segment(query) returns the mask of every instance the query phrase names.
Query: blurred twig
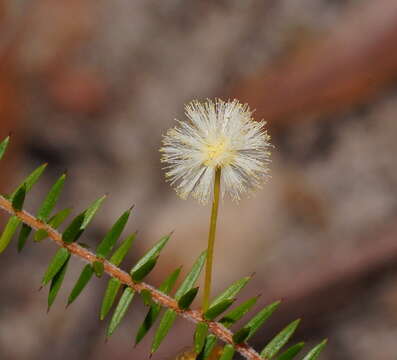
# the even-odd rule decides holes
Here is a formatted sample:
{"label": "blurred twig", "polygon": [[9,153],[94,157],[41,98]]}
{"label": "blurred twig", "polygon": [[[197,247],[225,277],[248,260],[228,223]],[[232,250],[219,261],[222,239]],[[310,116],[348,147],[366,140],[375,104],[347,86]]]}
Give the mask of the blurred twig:
{"label": "blurred twig", "polygon": [[397,2],[393,0],[380,0],[361,3],[351,8],[347,15],[328,37],[301,52],[281,65],[264,69],[238,84],[230,91],[231,95],[249,103],[257,111],[256,117],[271,121],[271,127],[283,126],[290,123],[292,119],[301,118],[305,115],[337,111],[366,101],[390,84],[397,74]]}
{"label": "blurred twig", "polygon": [[[34,9],[37,5],[37,2],[26,2],[22,7],[21,13],[17,16],[12,17],[5,14],[3,15],[4,21],[1,26],[0,47],[0,65],[8,64],[14,60],[17,55],[17,52],[23,40],[31,25],[33,17]],[[0,7],[2,3],[4,8],[5,8],[4,2],[0,0]]]}
{"label": "blurred twig", "polygon": [[[1,27],[0,46],[0,137],[3,138],[9,133],[19,129],[22,111],[24,102],[17,70],[17,60],[19,47],[24,37],[30,26],[32,17],[31,13],[34,7],[37,6],[37,2],[29,2],[23,6],[23,9],[19,15],[15,17],[7,16],[5,1],[0,0],[0,7],[3,12],[1,17],[2,23]],[[12,161],[8,158],[3,166],[3,171],[13,174],[17,163],[16,159],[19,153],[15,150],[11,153]],[[23,136],[19,136],[14,140],[14,144],[18,147],[23,140]],[[5,188],[5,183],[10,180],[3,177],[0,182],[0,188]]]}
{"label": "blurred twig", "polygon": [[[282,311],[270,321],[265,333],[258,335],[262,342],[264,337],[279,329],[279,327],[292,317],[301,316],[305,318],[299,330],[309,332],[319,328],[326,329],[326,324],[330,323],[339,309],[355,304],[368,296],[368,282],[370,278],[373,285],[378,284],[377,280],[383,278],[385,273],[389,271],[397,272],[397,244],[396,240],[397,226],[394,224],[381,230],[374,240],[370,239],[361,239],[359,247],[343,254],[336,257],[328,253],[312,262],[309,269],[296,273],[294,277],[286,279],[284,284],[278,284],[280,291],[268,294],[271,299],[279,298],[284,299]],[[269,298],[265,297],[264,302],[268,302]]]}

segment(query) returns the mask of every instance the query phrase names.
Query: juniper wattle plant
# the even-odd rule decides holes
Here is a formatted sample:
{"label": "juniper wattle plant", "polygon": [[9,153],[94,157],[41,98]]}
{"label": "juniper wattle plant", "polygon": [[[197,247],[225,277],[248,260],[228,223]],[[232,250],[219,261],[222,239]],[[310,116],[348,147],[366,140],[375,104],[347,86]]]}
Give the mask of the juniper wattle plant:
{"label": "juniper wattle plant", "polygon": [[[105,196],[101,196],[73,218],[69,207],[54,211],[66,180],[66,174],[62,174],[53,184],[35,215],[24,210],[25,199],[32,188],[45,171],[46,163],[33,170],[12,193],[0,196],[0,205],[10,216],[0,237],[0,254],[7,250],[19,228],[17,250],[22,251],[30,237],[35,244],[48,238],[60,247],[50,261],[41,281],[41,287],[49,286],[47,307],[49,311],[56,299],[68,269],[71,256],[78,257],[86,262],[67,300],[68,307],[78,298],[94,275],[100,277],[106,274],[109,278],[99,312],[102,321],[113,311],[106,332],[107,338],[113,334],[131,307],[134,296],[138,294],[147,308],[147,313],[135,336],[136,345],[145,337],[156,322],[160,320],[153,338],[151,354],[156,352],[171,328],[178,315],[196,324],[193,349],[180,355],[178,359],[210,359],[231,360],[236,352],[249,360],[277,359],[282,360],[294,360],[305,344],[301,342],[291,346],[282,353],[278,354],[290,339],[298,325],[298,319],[285,326],[259,353],[249,345],[248,341],[266,321],[278,307],[278,301],[259,309],[247,322],[234,332],[229,329],[254,308],[258,296],[242,301],[238,306],[232,306],[237,296],[250,279],[250,276],[237,280],[214,298],[210,297],[211,267],[217,215],[220,193],[228,193],[237,200],[241,193],[257,188],[268,177],[269,147],[269,138],[264,129],[264,123],[255,123],[247,106],[239,104],[236,100],[231,102],[216,101],[203,103],[193,102],[187,107],[187,114],[192,123],[181,122],[180,127],[169,131],[163,141],[163,159],[168,165],[168,176],[182,196],[192,195],[202,202],[213,201],[208,249],[201,253],[175,291],[174,287],[181,274],[181,268],[174,269],[157,288],[148,284],[143,280],[154,268],[163,249],[170,239],[171,233],[164,236],[126,272],[119,267],[135,242],[136,231],[119,240],[127,226],[132,209],[124,210],[93,251],[79,241],[105,200]],[[196,283],[205,264],[207,269],[203,306],[198,311],[190,308],[199,291]],[[303,360],[315,360],[325,345],[325,340],[304,355]],[[9,136],[0,143],[0,160],[4,155],[9,141]],[[57,229],[64,224],[65,228],[62,232]]]}

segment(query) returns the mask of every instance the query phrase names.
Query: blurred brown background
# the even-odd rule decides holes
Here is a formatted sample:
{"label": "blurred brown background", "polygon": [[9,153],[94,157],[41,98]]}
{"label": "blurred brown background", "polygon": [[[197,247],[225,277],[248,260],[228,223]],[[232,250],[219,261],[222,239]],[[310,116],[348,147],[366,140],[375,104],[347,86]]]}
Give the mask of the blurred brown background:
{"label": "blurred brown background", "polygon": [[[36,1],[0,0],[0,136],[13,132],[12,146],[2,164],[1,189],[9,192],[34,166],[49,161],[48,171],[31,196],[27,208],[34,212],[51,183],[66,169],[70,174],[61,205],[74,207],[76,212],[104,193],[111,194],[83,240],[94,245],[123,210],[135,203],[134,215],[127,231],[139,230],[139,238],[125,268],[164,234],[175,228],[175,234],[149,281],[157,285],[176,264],[184,264],[185,271],[206,243],[209,209],[191,201],[181,201],[164,181],[158,151],[162,133],[173,124],[174,118],[183,118],[183,104],[191,99],[212,97],[237,98],[256,109],[255,118],[267,120],[274,145],[271,181],[254,197],[235,204],[226,199],[222,204],[216,254],[216,291],[238,278],[255,271],[257,275],[240,299],[262,293],[260,306],[282,297],[283,306],[253,341],[260,348],[268,337],[298,316],[304,319],[296,338],[314,342],[328,336],[329,343],[322,360],[396,360],[397,314],[397,157],[397,2],[393,0],[230,0],[226,1],[42,0]],[[133,337],[146,312],[138,299],[114,337],[104,344],[104,327],[97,316],[106,281],[94,280],[76,302],[65,312],[64,301],[80,272],[81,264],[75,260],[51,314],[46,314],[46,291],[36,292],[54,246],[48,242],[37,246],[30,243],[20,257],[12,245],[0,259],[0,356],[2,360],[147,359],[151,336],[134,350]],[[192,325],[180,320],[154,359],[167,360],[191,342]]]}

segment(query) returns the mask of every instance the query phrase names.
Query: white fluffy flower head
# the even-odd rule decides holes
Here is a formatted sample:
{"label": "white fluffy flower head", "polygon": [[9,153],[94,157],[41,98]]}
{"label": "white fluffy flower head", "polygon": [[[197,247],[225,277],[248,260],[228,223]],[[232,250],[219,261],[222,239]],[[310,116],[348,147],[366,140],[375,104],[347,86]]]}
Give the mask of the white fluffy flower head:
{"label": "white fluffy flower head", "polygon": [[186,198],[190,195],[202,203],[206,203],[211,199],[212,195],[216,169],[221,169],[221,183],[222,195],[228,194],[235,200],[239,200],[241,194],[259,188],[268,175],[268,166],[270,155],[270,137],[264,129],[265,123],[254,121],[247,104],[243,105],[236,100],[226,102],[216,98],[215,102],[208,100],[202,103],[198,101],[193,101],[185,107],[186,115],[189,121],[178,121],[179,126],[169,129],[163,139],[163,147],[159,150],[163,153],[162,162],[167,163],[167,171],[166,176],[181,197]]}

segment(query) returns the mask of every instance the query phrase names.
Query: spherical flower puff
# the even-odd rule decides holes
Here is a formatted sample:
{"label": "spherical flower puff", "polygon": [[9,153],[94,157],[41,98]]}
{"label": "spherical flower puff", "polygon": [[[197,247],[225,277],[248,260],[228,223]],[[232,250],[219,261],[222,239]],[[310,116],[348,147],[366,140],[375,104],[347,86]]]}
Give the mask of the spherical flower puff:
{"label": "spherical flower puff", "polygon": [[212,197],[216,169],[221,169],[221,186],[222,196],[228,194],[235,200],[239,200],[241,194],[259,188],[264,181],[268,177],[270,157],[270,137],[265,130],[265,122],[258,122],[253,120],[251,112],[247,104],[243,105],[236,100],[226,102],[219,99],[213,101],[208,99],[204,102],[194,101],[185,106],[186,115],[189,121],[178,121],[178,126],[169,129],[163,139],[163,147],[159,150],[163,153],[162,162],[166,163],[166,178],[175,189],[179,196],[185,199],[190,195],[205,205]]}

